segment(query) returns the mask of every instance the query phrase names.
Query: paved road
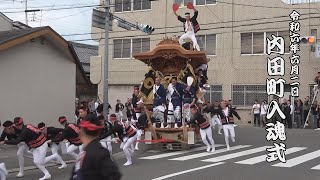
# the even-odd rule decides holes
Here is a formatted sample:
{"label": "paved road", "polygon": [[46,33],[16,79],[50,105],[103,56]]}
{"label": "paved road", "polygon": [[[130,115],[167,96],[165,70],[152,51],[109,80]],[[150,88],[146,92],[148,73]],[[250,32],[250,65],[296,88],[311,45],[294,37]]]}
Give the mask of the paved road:
{"label": "paved road", "polygon": [[[287,130],[287,138],[286,142],[287,150],[286,154],[287,163],[279,163],[279,161],[271,163],[265,162],[266,147],[272,145],[272,142],[267,142],[265,137],[266,133],[265,129],[248,127],[236,127],[236,135],[237,142],[233,144],[230,151],[226,151],[223,135],[214,134],[214,140],[218,146],[215,153],[206,153],[204,147],[199,146],[185,151],[163,151],[155,149],[136,152],[134,159],[134,165],[129,167],[123,167],[122,165],[125,161],[123,155],[117,154],[114,160],[118,163],[123,175],[122,180],[160,180],[164,179],[181,180],[221,180],[268,180],[272,179],[291,180],[301,179],[306,180],[318,180],[320,176],[320,147],[319,143],[320,131],[293,129]],[[64,180],[68,179],[71,169],[59,170],[55,167],[49,169],[55,179]],[[25,179],[34,179],[42,174],[37,170],[26,171]],[[10,174],[9,179],[14,179],[14,174]]]}

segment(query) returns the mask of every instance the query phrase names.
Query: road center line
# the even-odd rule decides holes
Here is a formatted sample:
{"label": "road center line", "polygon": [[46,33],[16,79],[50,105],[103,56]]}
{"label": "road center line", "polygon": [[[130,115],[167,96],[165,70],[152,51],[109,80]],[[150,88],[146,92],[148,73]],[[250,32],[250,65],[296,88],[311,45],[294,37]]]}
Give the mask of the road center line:
{"label": "road center line", "polygon": [[196,168],[183,171],[167,175],[152,179],[153,180],[161,180],[170,178],[176,176],[183,174],[184,174],[195,171],[211,167],[216,166],[223,164],[224,164],[224,162],[220,162],[218,163],[212,164]]}

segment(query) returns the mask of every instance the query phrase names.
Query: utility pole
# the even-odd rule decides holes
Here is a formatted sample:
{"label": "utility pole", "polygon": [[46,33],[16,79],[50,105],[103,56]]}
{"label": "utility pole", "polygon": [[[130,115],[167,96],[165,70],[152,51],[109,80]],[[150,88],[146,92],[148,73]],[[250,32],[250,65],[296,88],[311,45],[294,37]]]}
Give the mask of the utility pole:
{"label": "utility pole", "polygon": [[[108,92],[109,79],[108,77],[109,67],[108,69],[109,49],[109,35],[110,27],[112,27],[112,21],[115,20],[116,24],[120,27],[124,29],[129,30],[132,28],[139,30],[148,34],[150,34],[155,30],[152,26],[144,24],[134,24],[127,21],[110,13],[110,0],[105,0],[105,12],[94,9],[93,8],[92,21],[92,26],[95,27],[106,30],[105,31],[105,39],[104,50],[103,71],[103,114],[105,118],[108,118],[109,107]],[[154,0],[148,0],[151,1],[156,1]]]}
{"label": "utility pole", "polygon": [[27,5],[27,1],[29,0],[25,0],[25,22],[27,26],[28,24],[28,15],[27,8],[28,8]]}
{"label": "utility pole", "polygon": [[109,0],[105,0],[106,4],[105,10],[106,12],[105,23],[105,37],[104,56],[104,68],[103,72],[104,76],[103,86],[104,91],[103,92],[103,114],[105,119],[108,119],[109,106],[108,93],[108,71],[109,73],[108,67],[109,49],[109,25],[110,15],[109,10],[110,12],[110,2]]}

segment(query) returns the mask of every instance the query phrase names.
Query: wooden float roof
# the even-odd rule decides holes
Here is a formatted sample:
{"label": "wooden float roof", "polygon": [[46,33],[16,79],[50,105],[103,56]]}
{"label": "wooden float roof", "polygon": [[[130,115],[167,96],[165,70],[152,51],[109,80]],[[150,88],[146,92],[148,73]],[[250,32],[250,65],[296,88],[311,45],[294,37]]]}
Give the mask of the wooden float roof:
{"label": "wooden float roof", "polygon": [[152,50],[148,52],[144,52],[135,54],[132,56],[136,59],[148,64],[153,60],[158,59],[156,60],[167,59],[180,59],[184,58],[190,60],[191,65],[201,64],[205,64],[208,62],[207,57],[207,55],[205,51],[193,51],[184,49],[179,43],[178,41],[172,39],[166,38],[156,45],[156,47]]}

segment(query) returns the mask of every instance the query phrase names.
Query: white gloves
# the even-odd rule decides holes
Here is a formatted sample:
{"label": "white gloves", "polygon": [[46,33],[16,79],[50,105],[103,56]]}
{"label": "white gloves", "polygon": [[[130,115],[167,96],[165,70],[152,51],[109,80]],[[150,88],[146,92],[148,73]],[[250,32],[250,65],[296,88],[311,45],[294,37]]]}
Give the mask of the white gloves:
{"label": "white gloves", "polygon": [[114,143],[118,143],[118,139],[116,138],[112,138],[112,142]]}

